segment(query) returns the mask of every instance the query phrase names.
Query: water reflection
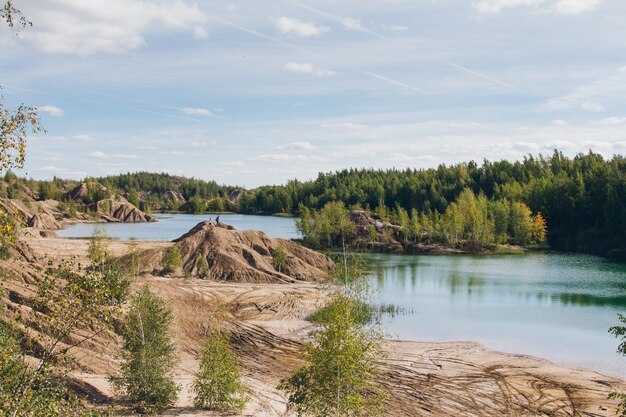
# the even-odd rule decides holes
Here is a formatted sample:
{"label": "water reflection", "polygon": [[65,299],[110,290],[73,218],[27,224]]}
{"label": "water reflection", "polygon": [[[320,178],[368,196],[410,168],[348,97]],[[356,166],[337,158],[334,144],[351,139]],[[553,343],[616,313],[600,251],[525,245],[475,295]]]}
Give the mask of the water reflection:
{"label": "water reflection", "polygon": [[616,314],[626,312],[626,265],[613,263],[589,256],[548,253],[532,253],[524,255],[475,256],[441,256],[365,255],[371,279],[378,288],[378,302],[392,304],[415,313],[385,318],[385,328],[402,339],[439,341],[452,340],[473,340],[480,341],[495,349],[544,357],[560,363],[600,370],[613,375],[626,375],[626,360],[615,353],[618,341],[607,332],[608,328],[616,324]]}

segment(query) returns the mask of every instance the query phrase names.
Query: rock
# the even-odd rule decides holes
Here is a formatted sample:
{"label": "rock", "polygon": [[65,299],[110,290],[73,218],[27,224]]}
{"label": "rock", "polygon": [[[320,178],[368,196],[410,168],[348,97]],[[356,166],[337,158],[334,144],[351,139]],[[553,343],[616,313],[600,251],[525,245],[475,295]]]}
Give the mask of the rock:
{"label": "rock", "polygon": [[110,198],[101,200],[89,206],[92,211],[96,211],[101,214],[101,218],[108,222],[126,222],[130,223],[151,222],[157,221],[153,217],[142,211],[122,197],[118,198],[120,199]]}
{"label": "rock", "polygon": [[94,191],[93,189],[95,188],[97,192],[109,198],[111,197],[111,193],[102,185],[98,183],[94,183],[88,184],[83,182],[68,192],[63,194],[60,199],[64,201],[72,200],[76,202],[84,202],[86,199],[90,191]]}
{"label": "rock", "polygon": [[31,202],[27,204],[20,200],[6,199],[4,198],[0,200],[0,208],[16,218],[19,223],[28,227],[46,230],[57,230],[62,229],[63,225],[61,220],[63,216],[49,201],[41,202]]}
{"label": "rock", "polygon": [[163,194],[163,198],[170,201],[178,203],[185,203],[185,198],[177,191],[172,190],[168,190]]}
{"label": "rock", "polygon": [[229,200],[234,203],[238,203],[239,201],[243,196],[245,192],[242,188],[237,188],[230,190],[228,193],[228,200]]}

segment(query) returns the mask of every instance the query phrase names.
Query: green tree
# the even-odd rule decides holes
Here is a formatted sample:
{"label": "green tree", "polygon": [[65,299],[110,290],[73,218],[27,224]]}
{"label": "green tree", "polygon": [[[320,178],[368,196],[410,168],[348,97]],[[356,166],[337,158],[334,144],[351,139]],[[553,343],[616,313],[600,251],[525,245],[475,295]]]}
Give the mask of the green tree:
{"label": "green tree", "polygon": [[372,416],[383,415],[383,403],[386,397],[386,393],[379,381],[378,361],[382,355],[381,344],[381,336],[376,326],[369,326],[364,322],[362,307],[367,296],[367,282],[362,275],[362,263],[350,264],[350,258],[344,252],[343,263],[337,266],[338,276],[335,281],[343,284],[343,289],[334,296],[324,308],[323,320],[319,322],[319,327],[310,334],[310,341],[303,346],[303,357],[306,363],[288,378],[281,381],[279,388],[287,394],[289,406],[294,408],[299,416]]}
{"label": "green tree", "polygon": [[[25,339],[19,345],[6,324],[0,322],[0,353],[0,401],[2,405],[0,416],[26,417],[99,415],[89,412],[60,382],[65,375],[62,367],[56,366],[71,362],[71,351],[105,332],[112,331],[112,323],[119,319],[121,311],[121,303],[113,299],[103,275],[95,271],[84,272],[76,265],[70,262],[55,264],[51,262],[43,278],[35,284],[36,293],[32,309],[37,312],[32,318],[40,332],[24,329]],[[39,359],[33,364],[29,358]]]}
{"label": "green tree", "polygon": [[512,242],[521,245],[526,245],[531,241],[533,230],[533,220],[531,211],[526,204],[519,202],[513,202],[510,207],[509,224],[509,229]]}
{"label": "green tree", "polygon": [[161,264],[163,269],[163,273],[174,273],[177,269],[181,267],[182,263],[182,254],[179,245],[173,245],[168,248],[164,253],[162,257]]}
{"label": "green tree", "polygon": [[[615,326],[610,328],[609,332],[616,336],[620,341],[617,351],[620,354],[626,356],[626,316],[619,314],[618,318],[622,325]],[[620,406],[620,416],[626,417],[626,393],[613,392],[609,395],[609,399],[618,399],[621,401]]]}
{"label": "green tree", "polygon": [[109,249],[108,251],[109,242],[109,238],[105,231],[101,229],[96,228],[93,232],[88,247],[88,257],[92,263],[92,267],[97,268],[102,268],[105,264],[110,258]]}
{"label": "green tree", "polygon": [[191,389],[194,396],[194,407],[220,411],[239,412],[243,409],[247,401],[245,393],[245,388],[241,382],[241,370],[237,358],[230,345],[228,333],[215,330],[210,332],[205,341],[201,352],[199,369],[196,373]]}
{"label": "green tree", "polygon": [[175,351],[170,329],[173,318],[171,309],[164,300],[153,294],[146,285],[132,298],[129,309],[126,315],[125,328],[123,332],[124,349],[120,374],[109,377],[118,393],[123,393],[134,403],[149,410],[157,411],[173,404],[176,400],[180,388],[174,381],[173,370],[177,362]]}
{"label": "green tree", "polygon": [[271,250],[272,260],[272,265],[278,272],[282,272],[282,269],[287,265],[288,257],[286,252],[282,246],[279,247],[272,251]]}

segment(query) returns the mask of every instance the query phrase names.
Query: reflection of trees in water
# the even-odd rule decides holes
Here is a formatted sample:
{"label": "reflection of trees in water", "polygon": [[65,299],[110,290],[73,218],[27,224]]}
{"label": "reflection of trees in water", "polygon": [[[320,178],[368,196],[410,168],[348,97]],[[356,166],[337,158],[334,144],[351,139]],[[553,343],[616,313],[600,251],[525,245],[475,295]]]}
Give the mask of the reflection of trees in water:
{"label": "reflection of trees in water", "polygon": [[480,296],[484,294],[484,288],[486,284],[486,280],[482,277],[471,275],[467,275],[458,271],[452,271],[447,277],[447,282],[449,286],[451,295],[462,295],[464,292],[469,298],[473,295]]}

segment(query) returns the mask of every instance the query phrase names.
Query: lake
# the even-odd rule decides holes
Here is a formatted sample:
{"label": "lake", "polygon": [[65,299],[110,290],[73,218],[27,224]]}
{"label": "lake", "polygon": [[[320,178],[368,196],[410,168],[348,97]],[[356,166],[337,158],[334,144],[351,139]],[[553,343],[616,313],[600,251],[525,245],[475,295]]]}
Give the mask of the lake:
{"label": "lake", "polygon": [[[73,238],[91,237],[96,229],[105,231],[109,237],[119,239],[160,240],[173,240],[184,234],[200,222],[212,218],[215,222],[216,214],[197,215],[191,214],[157,214],[153,216],[159,221],[151,223],[80,223],[69,225],[66,229],[56,232],[60,237]],[[272,237],[291,239],[300,237],[295,227],[295,219],[286,217],[248,215],[236,214],[220,214],[220,221],[234,226],[238,229],[250,229],[263,231]]]}
{"label": "lake", "polygon": [[[617,313],[626,313],[626,265],[613,263],[599,258],[583,255],[552,253],[531,253],[520,255],[475,256],[463,255],[399,255],[379,254],[367,255],[372,281],[379,290],[377,295],[379,302],[397,305],[410,313],[383,318],[384,329],[393,337],[406,340],[437,341],[471,340],[481,342],[495,350],[542,357],[560,364],[597,370],[615,376],[626,376],[626,358],[616,354],[618,340],[608,333],[608,327],[617,324]],[[96,227],[105,230],[110,237],[125,239],[171,240],[183,234],[199,222],[215,215],[197,215],[176,214],[157,216],[160,222],[136,224],[75,224],[58,233],[64,237],[89,237]],[[261,230],[274,237],[293,238],[298,237],[293,218],[240,215],[220,215],[221,220],[238,228]]]}

